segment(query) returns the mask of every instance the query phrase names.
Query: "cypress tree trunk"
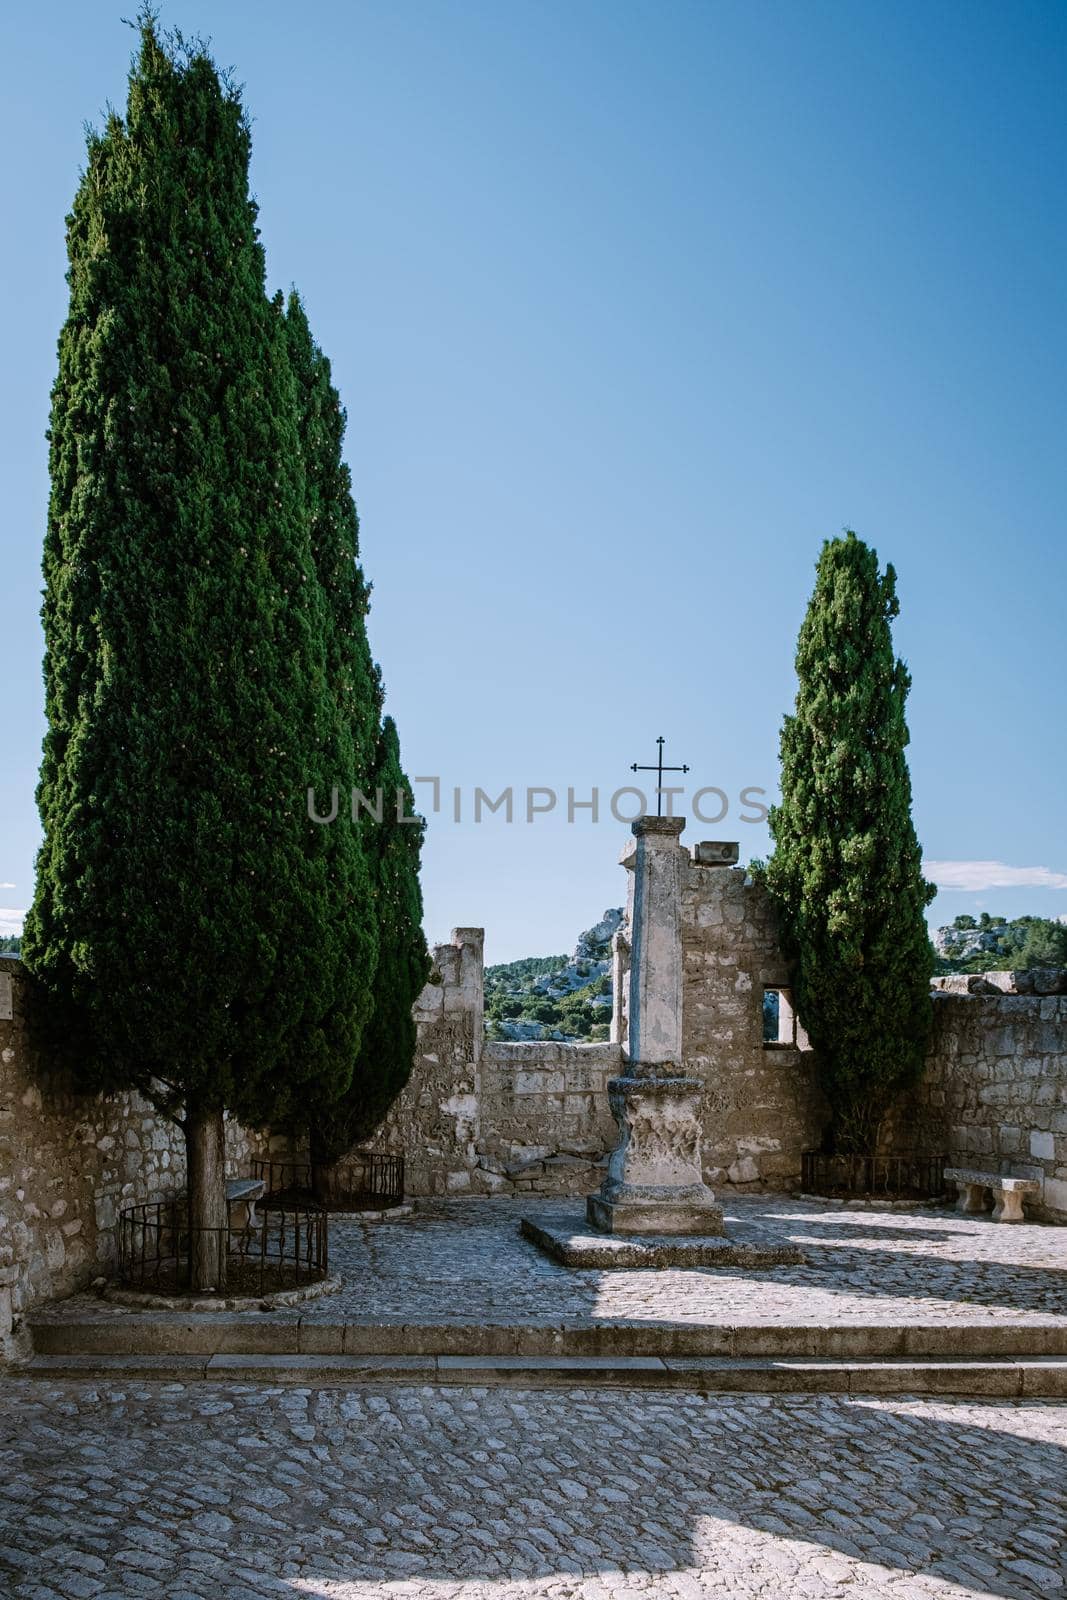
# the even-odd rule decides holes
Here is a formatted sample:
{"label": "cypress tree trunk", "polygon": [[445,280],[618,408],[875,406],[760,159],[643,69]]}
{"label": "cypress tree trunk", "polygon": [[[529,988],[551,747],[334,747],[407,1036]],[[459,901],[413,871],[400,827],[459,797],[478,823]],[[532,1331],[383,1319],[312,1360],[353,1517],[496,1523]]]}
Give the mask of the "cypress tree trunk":
{"label": "cypress tree trunk", "polygon": [[184,1125],[189,1196],[191,1287],[193,1292],[217,1291],[225,1291],[228,1245],[228,1210],[225,1191],[225,1136],[222,1110],[189,1107]]}
{"label": "cypress tree trunk", "polygon": [[309,1146],[313,1194],[318,1203],[328,1206],[335,1205],[340,1201],[344,1188],[341,1166],[344,1157],[337,1157],[314,1129],[310,1133]]}

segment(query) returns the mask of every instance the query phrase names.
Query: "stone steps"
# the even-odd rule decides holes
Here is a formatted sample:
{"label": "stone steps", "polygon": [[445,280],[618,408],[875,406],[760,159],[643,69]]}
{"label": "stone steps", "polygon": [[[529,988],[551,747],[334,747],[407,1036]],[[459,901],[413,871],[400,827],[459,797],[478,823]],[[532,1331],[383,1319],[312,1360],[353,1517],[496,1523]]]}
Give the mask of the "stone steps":
{"label": "stone steps", "polygon": [[41,1380],[228,1382],[317,1385],[383,1383],[497,1385],[524,1387],[636,1387],[699,1392],[901,1394],[1067,1398],[1067,1359],[822,1360],[707,1357],[593,1356],[478,1356],[386,1354],[370,1355],[250,1354],[82,1354],[35,1355],[19,1372]]}
{"label": "stone steps", "polygon": [[1067,1358],[1067,1318],[994,1320],[986,1318],[907,1324],[865,1322],[674,1325],[656,1321],[585,1323],[571,1325],[331,1322],[281,1313],[114,1313],[103,1315],[88,1312],[83,1316],[44,1316],[28,1320],[35,1354],[46,1356],[241,1356],[522,1357],[684,1358],[869,1361],[909,1358],[940,1361]]}

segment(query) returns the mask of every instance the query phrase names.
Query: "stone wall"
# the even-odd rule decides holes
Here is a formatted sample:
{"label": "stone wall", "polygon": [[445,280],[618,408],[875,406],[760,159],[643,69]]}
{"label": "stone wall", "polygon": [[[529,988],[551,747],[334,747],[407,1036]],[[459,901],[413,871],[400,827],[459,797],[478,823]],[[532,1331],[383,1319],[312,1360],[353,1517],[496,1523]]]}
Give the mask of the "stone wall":
{"label": "stone wall", "polygon": [[[122,1203],[157,1199],[185,1187],[185,1157],[182,1130],[162,1118],[137,1094],[94,1096],[78,1093],[64,1074],[46,1069],[33,1060],[28,1042],[25,1011],[28,986],[16,958],[0,957],[0,1271],[9,1282],[2,1286],[16,1316],[35,1301],[71,1293],[95,1275],[112,1271],[117,1259],[117,1216]],[[267,1136],[227,1124],[227,1167],[232,1175],[247,1173],[252,1157],[267,1153]]]}
{"label": "stone wall", "polygon": [[411,1080],[371,1142],[375,1148],[404,1153],[407,1192],[413,1196],[521,1192],[584,1193],[599,1182],[598,1164],[612,1142],[613,1123],[607,1104],[606,1080],[622,1065],[618,1044],[486,1043],[483,1022],[483,930],[462,927],[433,951],[434,971],[414,1008],[418,1028],[415,1064]]}
{"label": "stone wall", "polygon": [[[626,1049],[626,1008],[616,1004],[614,1028],[623,1036],[609,1044],[487,1043],[483,1037],[483,930],[465,928],[434,950],[434,975],[415,1005],[418,1039],[412,1079],[372,1141],[373,1147],[404,1153],[408,1194],[539,1192],[584,1194],[597,1187],[617,1133],[607,1100],[607,1080],[620,1072]],[[682,1053],[685,1070],[705,1083],[704,1164],[711,1185],[782,1190],[800,1181],[800,1152],[821,1141],[826,1111],[815,1086],[813,1057],[801,1035],[799,1044],[763,1044],[763,989],[787,983],[770,899],[740,868],[697,865],[679,845],[677,902],[682,970]],[[630,951],[624,934],[615,942],[619,968]],[[623,862],[631,869],[631,915],[634,851],[626,851]]]}
{"label": "stone wall", "polygon": [[816,1086],[814,1057],[801,1030],[796,1042],[764,1044],[763,997],[765,987],[788,989],[789,975],[780,951],[774,909],[767,891],[738,867],[700,863],[700,855],[715,856],[713,848],[697,846],[695,861],[681,849],[680,928],[683,973],[682,1004],[682,1055],[686,1074],[704,1080],[704,1168],[709,1185],[786,1189],[799,1183],[802,1150],[820,1145],[827,1111]]}
{"label": "stone wall", "polygon": [[1037,1178],[1043,1185],[1039,1202],[1027,1205],[1028,1213],[1067,1223],[1067,995],[997,992],[1018,982],[1031,987],[1033,975],[992,974],[961,980],[954,987],[973,991],[935,993],[934,1024],[928,1068],[909,1112],[915,1146],[932,1152],[946,1150],[950,1164]]}

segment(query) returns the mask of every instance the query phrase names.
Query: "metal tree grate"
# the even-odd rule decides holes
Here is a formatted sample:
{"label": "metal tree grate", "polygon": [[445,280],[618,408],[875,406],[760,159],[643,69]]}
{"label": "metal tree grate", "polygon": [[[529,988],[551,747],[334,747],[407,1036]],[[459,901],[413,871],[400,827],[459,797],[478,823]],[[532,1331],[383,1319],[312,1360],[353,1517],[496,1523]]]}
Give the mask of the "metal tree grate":
{"label": "metal tree grate", "polygon": [[125,1206],[119,1216],[119,1277],[124,1286],[162,1293],[188,1293],[192,1282],[192,1258],[204,1249],[211,1259],[225,1262],[225,1282],[214,1287],[228,1294],[264,1294],[318,1282],[328,1274],[328,1217],[323,1208],[312,1205],[279,1205],[261,1213],[253,1226],[206,1229],[190,1225],[187,1197]]}
{"label": "metal tree grate", "polygon": [[[329,1209],[387,1209],[402,1202],[404,1194],[405,1168],[403,1155],[380,1152],[359,1151],[345,1158],[343,1162],[329,1165],[297,1160],[258,1159],[252,1162],[254,1176],[266,1182],[264,1204],[273,1208],[278,1202],[320,1201]],[[329,1177],[328,1192],[322,1182],[327,1173]]]}
{"label": "metal tree grate", "polygon": [[913,1198],[938,1198],[946,1192],[943,1173],[947,1158],[944,1154],[930,1155],[912,1152],[895,1154],[828,1154],[816,1151],[804,1151],[802,1155],[802,1187],[806,1192],[830,1196],[842,1194]]}

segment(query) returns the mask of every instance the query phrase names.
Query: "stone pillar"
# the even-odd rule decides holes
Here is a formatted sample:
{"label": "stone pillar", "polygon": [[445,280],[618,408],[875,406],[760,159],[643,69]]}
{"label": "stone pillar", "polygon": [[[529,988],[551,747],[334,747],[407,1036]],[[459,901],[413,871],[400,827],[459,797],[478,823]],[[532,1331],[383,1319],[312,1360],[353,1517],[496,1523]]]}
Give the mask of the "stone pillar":
{"label": "stone pillar", "polygon": [[18,1276],[18,1267],[10,1263],[0,1266],[0,1360],[12,1359],[15,1353],[12,1335],[13,1325],[13,1292]]}
{"label": "stone pillar", "polygon": [[484,1039],[484,928],[462,927],[451,930],[451,944],[459,951],[456,991],[445,996],[445,1010],[469,1014],[471,1018],[472,1042],[472,1055],[475,1063],[480,1061]]}
{"label": "stone pillar", "polygon": [[634,839],[622,860],[633,873],[630,928],[631,960],[629,983],[628,1053],[632,1062],[650,1065],[680,1063],[682,1051],[682,992],[683,970],[680,913],[681,872],[688,859],[678,839],[686,823],[683,818],[642,816],[631,823]]}
{"label": "stone pillar", "polygon": [[609,1101],[620,1132],[601,1190],[587,1198],[587,1222],[601,1231],[610,1233],[719,1235],[723,1232],[723,1215],[702,1178],[701,1148],[703,1084],[682,1074],[682,957],[680,903],[683,868],[689,861],[679,842],[684,818],[641,817],[631,825],[634,837],[621,859],[633,875],[628,897],[630,942],[628,1060],[624,1075],[608,1082]]}
{"label": "stone pillar", "polygon": [[623,1044],[627,1037],[627,995],[631,958],[631,948],[625,933],[620,928],[612,937],[612,1014],[609,1037],[611,1042]]}
{"label": "stone pillar", "polygon": [[791,990],[782,988],[777,991],[778,995],[778,1019],[777,1040],[778,1044],[794,1045],[796,1037],[796,1019]]}

